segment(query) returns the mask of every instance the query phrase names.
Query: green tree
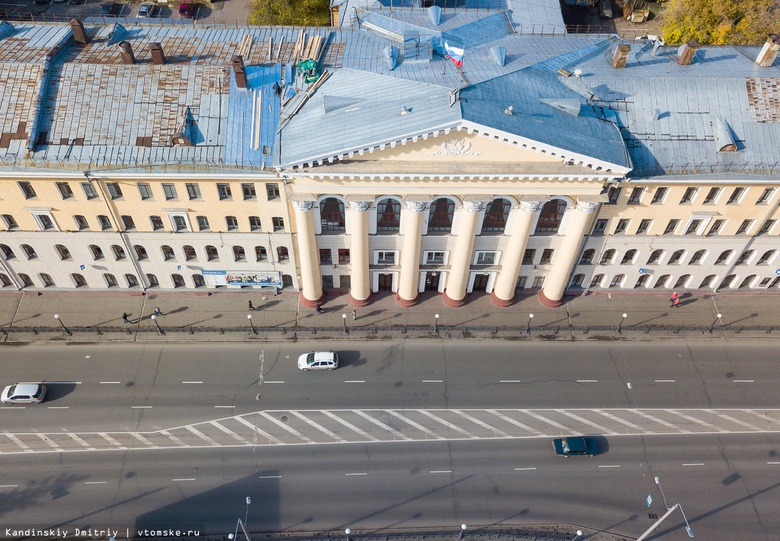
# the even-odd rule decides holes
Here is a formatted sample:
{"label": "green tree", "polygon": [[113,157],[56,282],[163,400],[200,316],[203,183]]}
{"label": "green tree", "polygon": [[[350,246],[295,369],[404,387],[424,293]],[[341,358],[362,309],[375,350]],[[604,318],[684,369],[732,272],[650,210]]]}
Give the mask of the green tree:
{"label": "green tree", "polygon": [[271,26],[327,26],[330,20],[328,0],[253,0],[249,16],[250,25]]}
{"label": "green tree", "polygon": [[663,14],[665,22],[663,26],[664,40],[670,44],[679,44],[692,39],[703,45],[740,44],[762,44],[767,36],[780,28],[780,10],[777,0],[669,0]]}

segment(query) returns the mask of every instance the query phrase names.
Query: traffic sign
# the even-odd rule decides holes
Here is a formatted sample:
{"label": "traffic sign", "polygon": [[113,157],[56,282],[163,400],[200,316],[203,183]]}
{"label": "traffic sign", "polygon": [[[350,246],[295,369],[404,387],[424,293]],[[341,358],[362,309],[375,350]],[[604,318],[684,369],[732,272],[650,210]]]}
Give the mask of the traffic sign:
{"label": "traffic sign", "polygon": [[651,505],[652,501],[652,495],[649,494],[647,497],[646,502],[648,509]]}

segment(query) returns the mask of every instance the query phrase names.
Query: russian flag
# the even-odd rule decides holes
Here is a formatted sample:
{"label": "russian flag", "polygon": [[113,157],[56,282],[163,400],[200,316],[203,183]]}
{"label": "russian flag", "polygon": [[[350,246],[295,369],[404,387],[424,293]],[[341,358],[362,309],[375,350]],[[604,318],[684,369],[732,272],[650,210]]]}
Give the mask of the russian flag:
{"label": "russian flag", "polygon": [[444,47],[448,57],[450,58],[457,67],[461,67],[464,53],[464,49],[462,48],[451,46],[446,40],[444,43]]}

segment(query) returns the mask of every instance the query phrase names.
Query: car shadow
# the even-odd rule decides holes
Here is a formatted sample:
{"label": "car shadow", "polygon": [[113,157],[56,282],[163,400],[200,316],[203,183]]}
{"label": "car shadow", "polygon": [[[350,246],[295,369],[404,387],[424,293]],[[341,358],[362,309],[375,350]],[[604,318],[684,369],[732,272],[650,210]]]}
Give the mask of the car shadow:
{"label": "car shadow", "polygon": [[336,352],[339,357],[339,368],[365,366],[366,362],[365,357],[361,357],[361,353],[359,351],[341,350]]}
{"label": "car shadow", "polygon": [[49,402],[58,400],[72,393],[75,389],[77,385],[71,382],[50,382],[42,381],[41,383],[47,387],[46,394],[44,398],[44,402]]}

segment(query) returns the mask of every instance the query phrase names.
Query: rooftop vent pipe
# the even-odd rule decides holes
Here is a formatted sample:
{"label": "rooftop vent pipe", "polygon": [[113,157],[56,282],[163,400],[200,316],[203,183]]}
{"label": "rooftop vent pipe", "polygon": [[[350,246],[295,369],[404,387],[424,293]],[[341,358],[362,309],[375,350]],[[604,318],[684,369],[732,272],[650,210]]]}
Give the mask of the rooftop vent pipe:
{"label": "rooftop vent pipe", "polygon": [[76,42],[84,45],[89,42],[83,23],[80,19],[74,19],[76,18],[70,20],[71,31]]}
{"label": "rooftop vent pipe", "polygon": [[765,43],[759,53],[755,61],[760,67],[771,67],[780,50],[780,36],[771,33],[768,37]]}
{"label": "rooftop vent pipe", "polygon": [[428,19],[433,25],[438,26],[440,25],[441,21],[442,7],[434,5],[427,8],[426,13]]}
{"label": "rooftop vent pipe", "polygon": [[503,67],[506,63],[506,51],[505,47],[501,46],[495,46],[491,47],[490,51],[492,59],[498,64],[496,65]]}
{"label": "rooftop vent pipe", "polygon": [[123,64],[135,64],[135,59],[131,43],[127,41],[123,41],[119,44],[121,57]]}
{"label": "rooftop vent pipe", "polygon": [[383,53],[385,58],[386,63],[391,71],[395,69],[398,65],[399,48],[389,45],[383,49]]}
{"label": "rooftop vent pipe", "polygon": [[727,122],[723,118],[716,117],[714,120],[714,136],[716,144],[716,148],[718,152],[734,152],[737,150],[737,146],[732,135],[731,129]]}
{"label": "rooftop vent pipe", "polygon": [[158,42],[151,44],[150,48],[152,59],[153,64],[162,65],[166,63],[166,61],[163,49],[162,44]]}
{"label": "rooftop vent pipe", "polygon": [[248,84],[245,67],[242,55],[233,55],[231,62],[235,76],[237,88],[246,90],[248,88]]}
{"label": "rooftop vent pipe", "polygon": [[690,65],[697,50],[698,50],[699,46],[698,42],[694,40],[691,40],[679,47],[678,52],[678,64],[684,66]]}
{"label": "rooftop vent pipe", "polygon": [[626,44],[620,44],[616,47],[611,63],[612,67],[616,69],[620,69],[625,68],[627,62],[627,58],[629,54],[631,49],[630,45]]}

